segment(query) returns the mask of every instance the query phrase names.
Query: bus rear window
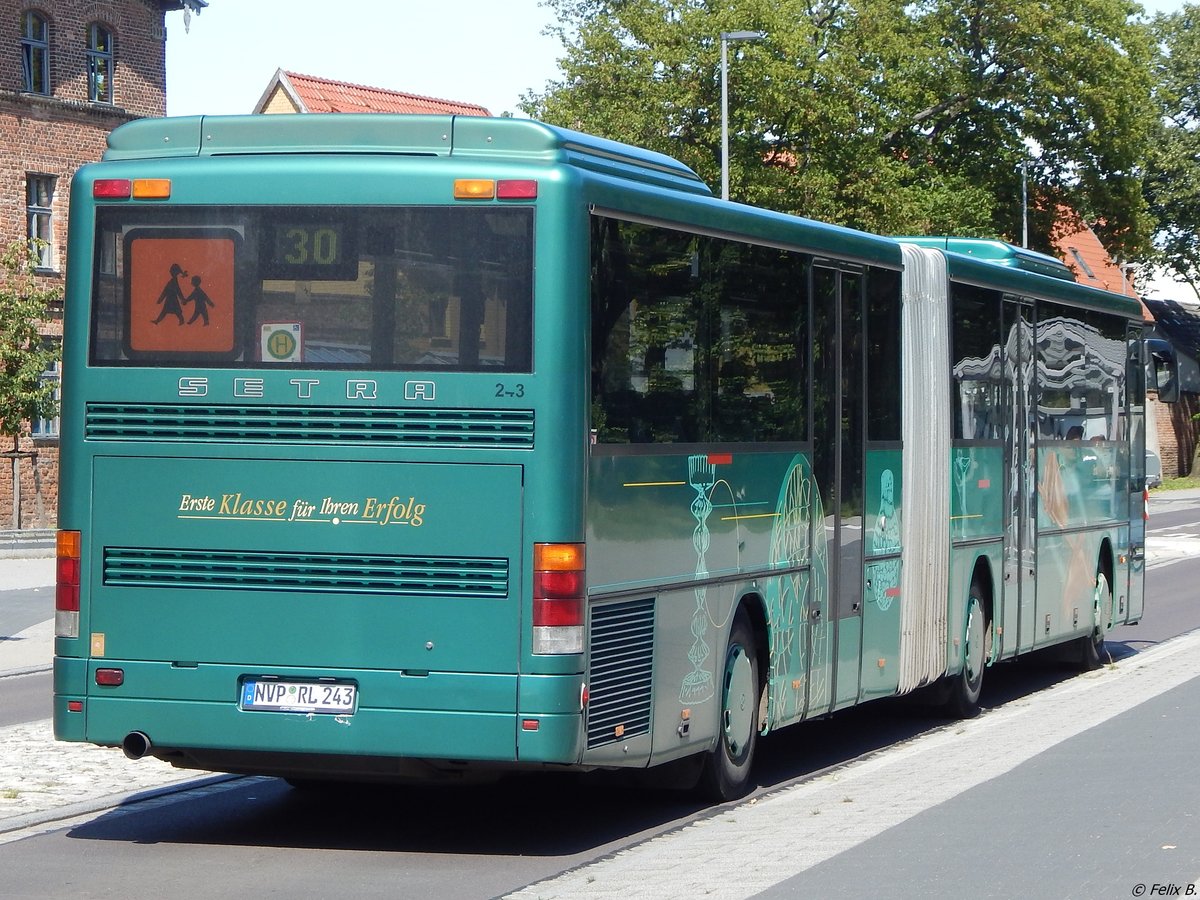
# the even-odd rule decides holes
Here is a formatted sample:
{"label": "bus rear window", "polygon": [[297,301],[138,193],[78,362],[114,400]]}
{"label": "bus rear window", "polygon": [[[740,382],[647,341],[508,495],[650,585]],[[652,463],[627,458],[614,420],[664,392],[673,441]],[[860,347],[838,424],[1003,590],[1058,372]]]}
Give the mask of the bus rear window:
{"label": "bus rear window", "polygon": [[92,365],[192,366],[201,363],[237,367],[282,366],[376,370],[532,371],[533,209],[525,208],[178,207],[149,210],[125,208],[99,211],[90,351]]}

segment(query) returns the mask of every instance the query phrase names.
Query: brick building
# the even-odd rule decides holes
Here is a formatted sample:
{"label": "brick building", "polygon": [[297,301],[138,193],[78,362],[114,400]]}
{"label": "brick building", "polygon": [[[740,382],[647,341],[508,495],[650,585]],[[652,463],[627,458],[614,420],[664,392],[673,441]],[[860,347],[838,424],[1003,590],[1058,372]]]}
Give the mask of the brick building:
{"label": "brick building", "polygon": [[[39,271],[47,286],[62,288],[66,259],[67,204],[72,176],[81,165],[101,158],[108,132],[134,118],[165,115],[165,13],[186,8],[199,11],[208,0],[0,0],[0,247],[30,236],[45,240]],[[57,499],[57,423],[33,422],[34,438],[22,440],[16,464],[19,510],[14,510],[14,469],[11,457],[0,458],[0,528],[53,526]],[[61,337],[61,310],[43,328],[48,341]]]}

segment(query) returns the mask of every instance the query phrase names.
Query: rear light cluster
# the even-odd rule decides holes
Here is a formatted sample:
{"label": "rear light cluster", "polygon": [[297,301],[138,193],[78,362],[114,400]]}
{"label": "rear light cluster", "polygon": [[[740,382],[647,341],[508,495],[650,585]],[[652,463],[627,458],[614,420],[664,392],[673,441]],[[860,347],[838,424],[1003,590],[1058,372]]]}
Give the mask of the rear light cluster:
{"label": "rear light cluster", "polygon": [[517,179],[457,179],[454,183],[454,198],[462,200],[529,200],[536,199],[538,195],[538,184],[537,180]]}
{"label": "rear light cluster", "polygon": [[97,179],[93,184],[93,198],[98,199],[169,199],[171,192],[171,184],[170,179],[140,178],[138,179]]}
{"label": "rear light cluster", "polygon": [[582,653],[584,648],[585,593],[585,544],[534,544],[533,623],[533,653],[542,655]]}
{"label": "rear light cluster", "polygon": [[57,533],[56,548],[56,589],[55,612],[55,633],[57,637],[75,638],[79,636],[81,565],[81,532],[64,530]]}

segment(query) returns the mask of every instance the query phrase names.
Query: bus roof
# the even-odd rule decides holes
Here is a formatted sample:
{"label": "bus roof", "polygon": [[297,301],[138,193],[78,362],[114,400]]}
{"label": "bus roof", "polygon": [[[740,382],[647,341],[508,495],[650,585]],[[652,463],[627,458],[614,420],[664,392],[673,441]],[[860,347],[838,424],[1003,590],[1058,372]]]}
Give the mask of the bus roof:
{"label": "bus roof", "polygon": [[287,114],[279,115],[213,116],[143,119],[123,125],[110,134],[104,160],[154,159],[225,155],[322,153],[383,154],[521,159],[570,165],[696,194],[711,195],[711,191],[693,170],[667,155],[529,120],[470,116],[361,114]]}
{"label": "bus roof", "polygon": [[1142,318],[1141,304],[1137,297],[1099,289],[1077,282],[1066,265],[1050,256],[1014,246],[998,240],[936,237],[900,237],[897,241],[944,251],[951,280],[974,284],[1021,295],[1109,313],[1115,313],[1138,320]]}
{"label": "bus roof", "polygon": [[648,190],[643,198],[625,197],[648,218],[673,212],[688,220],[696,215],[684,208],[697,202],[704,207],[707,229],[737,233],[864,262],[900,266],[899,242],[939,249],[946,253],[951,278],[1139,318],[1142,312],[1135,299],[1077,284],[1059,260],[996,240],[937,237],[888,238],[777,212],[719,201],[695,171],[668,155],[526,119],[439,115],[347,114],[286,114],[280,115],[206,116],[139,119],[121,126],[109,135],[104,161],[201,157],[205,156],[333,153],[518,160],[551,165],[566,165],[625,182],[676,192],[676,198]]}
{"label": "bus roof", "polygon": [[904,242],[970,256],[999,265],[1072,281],[1076,280],[1070,270],[1061,260],[1046,254],[1036,252],[994,239],[933,236],[904,236],[896,239]]}

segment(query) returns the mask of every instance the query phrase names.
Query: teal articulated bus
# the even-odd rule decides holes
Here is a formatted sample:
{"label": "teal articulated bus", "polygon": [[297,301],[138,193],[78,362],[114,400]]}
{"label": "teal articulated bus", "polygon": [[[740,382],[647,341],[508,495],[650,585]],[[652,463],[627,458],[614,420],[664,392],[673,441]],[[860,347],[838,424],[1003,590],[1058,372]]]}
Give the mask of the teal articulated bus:
{"label": "teal articulated bus", "polygon": [[975,713],[986,667],[1049,645],[1071,643],[1083,664],[1096,664],[1108,627],[1138,620],[1143,608],[1145,354],[1137,301],[1078,285],[1057,261],[994,241],[883,238],[715,199],[691,170],[665,156],[528,121],[461,117],[305,115],[141,120],[113,132],[104,159],[73,178],[64,356],[54,721],[56,737],[150,754],[184,768],[278,775],[299,783],[341,779],[455,779],[533,769],[637,768],[725,799],[745,793],[761,735],[868,700],[930,688],[959,716]]}

